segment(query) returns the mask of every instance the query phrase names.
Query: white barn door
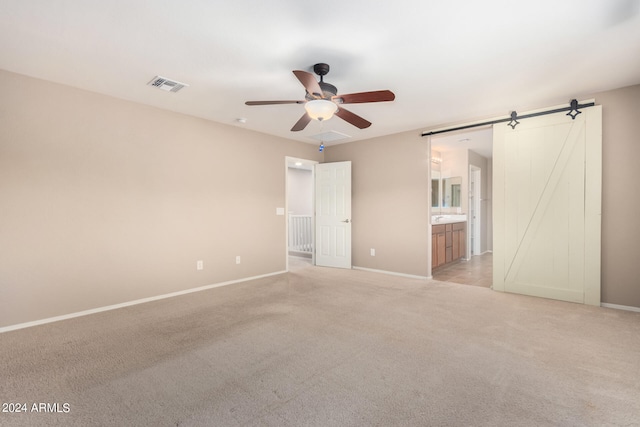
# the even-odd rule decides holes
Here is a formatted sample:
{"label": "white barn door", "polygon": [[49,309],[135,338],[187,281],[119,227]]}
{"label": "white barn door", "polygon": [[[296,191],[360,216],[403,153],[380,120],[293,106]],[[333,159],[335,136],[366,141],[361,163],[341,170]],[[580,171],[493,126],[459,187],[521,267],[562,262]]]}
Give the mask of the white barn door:
{"label": "white barn door", "polygon": [[494,290],[503,291],[600,306],[601,145],[601,106],[585,108],[574,120],[562,113],[525,119],[514,130],[504,124],[494,125]]}
{"label": "white barn door", "polygon": [[351,161],[319,164],[315,164],[316,224],[316,265],[321,266],[344,268],[351,268]]}

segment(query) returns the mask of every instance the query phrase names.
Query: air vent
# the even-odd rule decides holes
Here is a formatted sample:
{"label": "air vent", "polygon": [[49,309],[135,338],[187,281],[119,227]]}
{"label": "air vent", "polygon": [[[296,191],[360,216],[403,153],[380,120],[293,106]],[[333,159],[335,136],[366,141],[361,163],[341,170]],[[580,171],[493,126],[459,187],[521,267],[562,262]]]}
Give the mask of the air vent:
{"label": "air vent", "polygon": [[333,131],[330,131],[318,134],[317,134],[310,137],[322,142],[333,142],[345,139],[351,138],[351,136],[339,132]]}
{"label": "air vent", "polygon": [[188,86],[187,84],[178,82],[161,76],[156,76],[147,84],[153,86],[162,90],[169,92],[177,92],[183,88]]}

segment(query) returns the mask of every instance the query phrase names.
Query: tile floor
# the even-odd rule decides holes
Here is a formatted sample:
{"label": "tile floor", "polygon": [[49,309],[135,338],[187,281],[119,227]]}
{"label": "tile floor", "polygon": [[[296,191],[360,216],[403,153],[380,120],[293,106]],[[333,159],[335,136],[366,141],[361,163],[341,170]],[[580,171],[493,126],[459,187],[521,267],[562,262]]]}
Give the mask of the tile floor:
{"label": "tile floor", "polygon": [[436,280],[485,287],[490,288],[493,282],[492,271],[492,253],[485,253],[485,254],[474,256],[468,261],[463,260],[451,265],[442,267],[432,272],[433,279]]}

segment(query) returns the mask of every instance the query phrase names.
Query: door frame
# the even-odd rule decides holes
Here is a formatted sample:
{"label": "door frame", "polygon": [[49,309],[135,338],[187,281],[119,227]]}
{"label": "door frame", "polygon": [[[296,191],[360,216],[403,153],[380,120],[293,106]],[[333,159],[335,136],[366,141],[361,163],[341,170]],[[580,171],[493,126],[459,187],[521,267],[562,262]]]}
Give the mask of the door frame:
{"label": "door frame", "polygon": [[[469,201],[468,206],[469,210],[468,215],[468,222],[470,226],[472,220],[471,215],[471,199],[473,196],[475,217],[473,218],[474,228],[473,226],[474,234],[468,233],[467,258],[469,261],[473,255],[481,255],[482,251],[481,249],[482,245],[481,237],[482,235],[482,202],[482,168],[472,164],[469,164]],[[472,179],[474,180],[474,192],[472,196],[470,188]],[[473,240],[474,244],[472,249],[471,241]]]}
{"label": "door frame", "polygon": [[[428,253],[427,260],[427,279],[433,279],[433,275],[432,271],[433,267],[432,259],[433,255],[432,222],[433,213],[432,200],[432,166],[433,160],[432,155],[431,136],[427,136],[427,159],[428,165],[427,172],[427,190],[428,208],[427,213],[428,217],[427,224],[428,231],[427,236],[427,249]],[[438,196],[441,197],[440,190]]]}
{"label": "door frame", "polygon": [[298,162],[305,166],[311,166],[312,180],[313,183],[311,191],[312,203],[312,234],[313,238],[312,251],[312,264],[315,265],[315,167],[313,166],[321,162],[312,160],[293,157],[289,156],[285,156],[284,162],[285,180],[285,195],[284,199],[285,231],[284,235],[285,243],[285,271],[289,272],[289,223],[288,219],[289,203],[289,195],[288,189],[289,185],[288,170],[291,164]]}

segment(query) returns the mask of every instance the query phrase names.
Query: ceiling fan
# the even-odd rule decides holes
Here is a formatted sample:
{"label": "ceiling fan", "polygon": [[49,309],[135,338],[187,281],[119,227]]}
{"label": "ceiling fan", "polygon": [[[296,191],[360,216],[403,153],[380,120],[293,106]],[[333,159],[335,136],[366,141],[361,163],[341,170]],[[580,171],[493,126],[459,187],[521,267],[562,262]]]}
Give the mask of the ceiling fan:
{"label": "ceiling fan", "polygon": [[292,71],[306,89],[305,100],[256,101],[246,101],[246,105],[304,104],[306,112],[291,129],[291,131],[302,131],[312,119],[321,121],[330,119],[334,114],[349,123],[361,129],[371,126],[371,122],[342,107],[343,104],[367,103],[374,102],[393,101],[395,97],[394,93],[388,90],[355,93],[339,95],[336,87],[323,81],[323,77],[330,71],[329,64],[319,63],[314,65],[313,69],[315,73],[321,77],[319,83],[312,73],[300,70]]}

